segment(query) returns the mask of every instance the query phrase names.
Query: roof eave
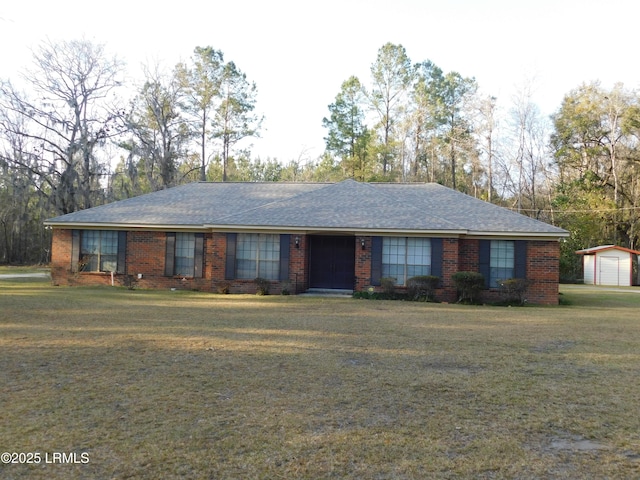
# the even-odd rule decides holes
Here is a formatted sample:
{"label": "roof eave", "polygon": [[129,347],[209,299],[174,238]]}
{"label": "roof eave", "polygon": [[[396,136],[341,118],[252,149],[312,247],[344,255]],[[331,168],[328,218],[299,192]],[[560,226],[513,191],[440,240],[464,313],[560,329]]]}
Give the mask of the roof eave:
{"label": "roof eave", "polygon": [[424,235],[444,237],[458,237],[463,236],[479,238],[513,238],[532,239],[543,238],[560,240],[569,236],[569,232],[519,232],[497,231],[475,231],[460,229],[415,229],[360,227],[328,227],[281,225],[240,225],[218,224],[156,224],[93,222],[66,222],[44,221],[46,227],[76,229],[144,230],[181,231],[208,231],[231,232],[243,231],[260,232],[287,232],[304,234],[313,233],[348,233],[356,235],[395,235],[399,234],[408,235]]}
{"label": "roof eave", "polygon": [[45,221],[43,223],[45,227],[73,229],[98,229],[121,230],[161,230],[165,231],[196,230],[207,230],[203,225],[191,224],[142,224],[138,223],[134,224],[123,223],[87,222],[57,222]]}
{"label": "roof eave", "polygon": [[520,232],[508,231],[468,231],[467,235],[470,237],[485,238],[504,237],[526,239],[541,239],[539,238],[560,240],[560,239],[569,237],[570,233],[566,231],[556,232],[530,232],[524,231]]}
{"label": "roof eave", "polygon": [[603,252],[610,250],[617,250],[622,251],[633,254],[640,255],[640,251],[635,250],[624,247],[613,245],[594,247],[586,249],[575,251],[575,254],[584,255],[594,255],[598,253]]}
{"label": "roof eave", "polygon": [[401,233],[409,235],[425,235],[425,234],[437,236],[458,236],[466,234],[466,230],[455,229],[447,230],[431,229],[427,230],[423,229],[376,228],[372,227],[328,227],[306,226],[284,225],[239,225],[217,224],[205,224],[204,227],[213,231],[229,232],[242,231],[272,231],[298,233],[302,234],[325,233],[348,233],[365,235],[380,234],[396,234]]}

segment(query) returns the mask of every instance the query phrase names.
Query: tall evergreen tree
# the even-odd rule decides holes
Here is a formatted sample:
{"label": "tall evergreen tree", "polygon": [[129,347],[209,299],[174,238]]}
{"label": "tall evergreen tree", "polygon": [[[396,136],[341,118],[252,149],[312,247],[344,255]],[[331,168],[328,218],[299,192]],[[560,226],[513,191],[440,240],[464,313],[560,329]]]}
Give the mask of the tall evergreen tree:
{"label": "tall evergreen tree", "polygon": [[211,125],[215,110],[218,106],[222,75],[224,68],[223,53],[210,47],[196,47],[190,65],[180,64],[176,68],[185,93],[185,107],[191,118],[192,132],[200,147],[200,181],[206,181],[206,171],[209,160],[207,148],[212,137]]}
{"label": "tall evergreen tree", "polygon": [[342,166],[348,177],[363,181],[368,178],[368,174],[371,170],[369,159],[370,153],[369,146],[371,135],[365,123],[365,113],[363,109],[365,101],[360,80],[353,75],[342,84],[340,93],[336,97],[335,102],[329,105],[330,118],[323,118],[323,126],[328,130],[328,134],[325,138],[326,150],[340,158]]}
{"label": "tall evergreen tree", "polygon": [[394,128],[400,120],[402,110],[406,102],[406,94],[414,79],[414,69],[404,47],[400,45],[395,45],[391,43],[387,43],[380,48],[375,62],[371,66],[371,72],[373,83],[373,88],[368,94],[371,106],[378,116],[381,145],[380,155],[383,175],[388,174],[397,156],[397,143],[399,139],[394,137]]}
{"label": "tall evergreen tree", "polygon": [[245,74],[239,70],[233,62],[228,62],[222,67],[219,89],[219,98],[220,102],[211,121],[212,138],[221,140],[222,152],[221,158],[223,166],[222,180],[227,181],[228,174],[227,169],[232,149],[240,140],[248,137],[257,136],[263,119],[253,113],[256,105],[257,88],[255,83],[248,82]]}

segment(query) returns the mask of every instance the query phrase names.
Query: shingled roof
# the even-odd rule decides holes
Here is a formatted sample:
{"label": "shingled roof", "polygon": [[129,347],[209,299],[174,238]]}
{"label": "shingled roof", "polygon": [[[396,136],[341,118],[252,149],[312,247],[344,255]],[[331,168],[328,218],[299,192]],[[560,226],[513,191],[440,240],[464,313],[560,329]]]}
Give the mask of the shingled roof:
{"label": "shingled roof", "polygon": [[221,183],[197,182],[128,199],[50,219],[44,223],[50,226],[72,228],[139,228],[245,230],[249,229],[289,231],[397,232],[466,235],[500,235],[558,237],[569,236],[567,231],[469,196],[437,184],[373,184],[346,180],[338,183]]}

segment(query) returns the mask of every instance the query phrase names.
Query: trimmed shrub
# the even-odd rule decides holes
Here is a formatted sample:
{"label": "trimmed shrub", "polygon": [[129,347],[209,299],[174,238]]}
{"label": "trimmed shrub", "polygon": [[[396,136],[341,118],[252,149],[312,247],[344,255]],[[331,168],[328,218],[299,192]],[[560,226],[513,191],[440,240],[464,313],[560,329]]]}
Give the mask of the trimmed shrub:
{"label": "trimmed shrub", "polygon": [[440,278],[436,276],[428,275],[418,276],[412,277],[407,280],[407,293],[410,300],[417,300],[424,299],[431,302],[434,298],[435,290],[439,284]]}
{"label": "trimmed shrub", "polygon": [[281,283],[281,295],[291,295],[292,285],[290,282],[286,281]]}
{"label": "trimmed shrub", "polygon": [[460,271],[462,272],[457,272],[452,275],[452,279],[457,289],[460,296],[458,302],[461,303],[479,303],[479,294],[484,288],[485,282],[484,277],[481,273],[466,271]]}
{"label": "trimmed shrub", "polygon": [[381,285],[382,288],[384,293],[388,295],[392,295],[395,293],[396,279],[391,277],[384,277],[380,279]]}
{"label": "trimmed shrub", "polygon": [[228,294],[230,291],[231,284],[227,281],[222,281],[217,284],[216,289],[217,293],[222,294]]}
{"label": "trimmed shrub", "polygon": [[529,280],[522,278],[512,278],[499,282],[499,290],[504,302],[508,304],[523,305],[526,303],[525,293],[530,284]]}
{"label": "trimmed shrub", "polygon": [[271,284],[269,280],[259,277],[258,277],[254,279],[254,283],[256,284],[257,288],[256,294],[259,295],[268,295],[269,293]]}

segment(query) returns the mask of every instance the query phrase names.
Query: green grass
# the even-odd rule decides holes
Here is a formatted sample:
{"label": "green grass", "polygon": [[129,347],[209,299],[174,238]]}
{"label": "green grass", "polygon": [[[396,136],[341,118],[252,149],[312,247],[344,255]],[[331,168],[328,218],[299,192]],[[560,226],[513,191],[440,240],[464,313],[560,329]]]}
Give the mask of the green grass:
{"label": "green grass", "polygon": [[139,479],[174,478],[306,478],[401,479],[444,478],[632,478],[640,476],[640,418],[637,413],[640,369],[640,295],[571,288],[563,294],[570,306],[510,308],[286,296],[224,296],[191,292],[146,291],[115,288],[65,288],[34,280],[18,282],[0,280],[0,451],[88,454],[88,464],[0,465],[0,477],[22,479],[92,478]]}

